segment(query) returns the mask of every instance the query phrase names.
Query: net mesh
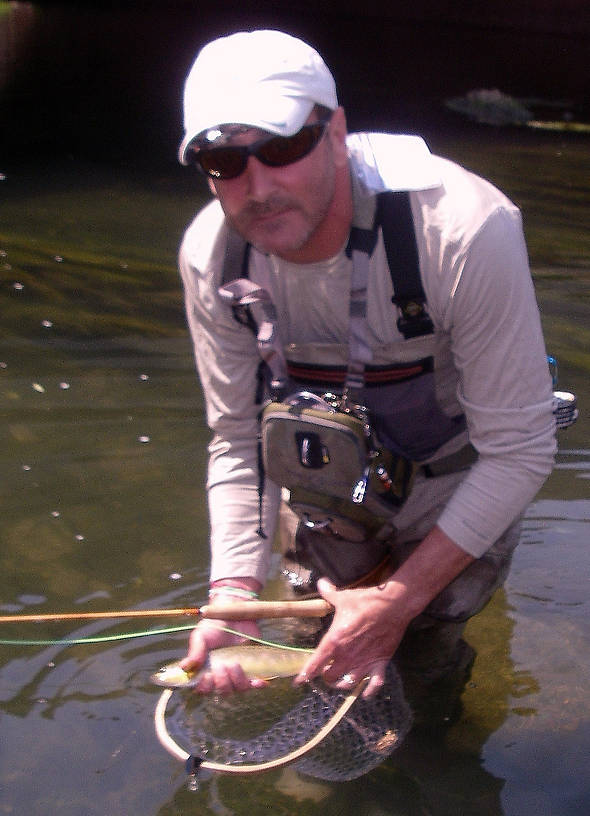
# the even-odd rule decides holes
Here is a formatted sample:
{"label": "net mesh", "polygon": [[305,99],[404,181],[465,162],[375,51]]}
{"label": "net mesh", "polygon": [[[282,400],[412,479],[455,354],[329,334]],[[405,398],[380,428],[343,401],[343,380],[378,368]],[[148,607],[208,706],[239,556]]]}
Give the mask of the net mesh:
{"label": "net mesh", "polygon": [[[309,742],[334,715],[345,700],[345,695],[320,683],[305,687],[296,687],[287,679],[273,682],[267,687],[225,697],[201,696],[189,692],[175,693],[167,718],[168,733],[192,755],[200,759],[225,765],[247,765],[264,763],[286,755]],[[381,763],[400,744],[411,725],[411,714],[404,697],[400,679],[394,666],[389,664],[385,685],[371,697],[357,699],[342,721],[315,747],[294,763],[294,767],[306,775],[326,780],[351,780],[366,773]]]}

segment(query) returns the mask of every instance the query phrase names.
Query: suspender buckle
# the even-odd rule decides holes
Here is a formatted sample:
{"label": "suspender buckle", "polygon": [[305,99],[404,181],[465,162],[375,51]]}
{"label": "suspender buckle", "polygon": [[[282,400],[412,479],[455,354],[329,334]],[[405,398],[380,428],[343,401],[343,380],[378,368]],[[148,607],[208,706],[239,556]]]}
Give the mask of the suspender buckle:
{"label": "suspender buckle", "polygon": [[392,302],[400,308],[401,314],[397,321],[397,327],[401,334],[407,339],[433,333],[434,327],[431,319],[426,310],[424,302],[415,299],[399,301],[394,295]]}

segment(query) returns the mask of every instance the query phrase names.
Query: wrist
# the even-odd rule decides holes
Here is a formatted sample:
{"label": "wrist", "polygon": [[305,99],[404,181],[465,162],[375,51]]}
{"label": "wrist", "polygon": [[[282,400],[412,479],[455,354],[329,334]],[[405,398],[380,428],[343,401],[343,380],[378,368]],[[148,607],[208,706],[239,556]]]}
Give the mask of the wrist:
{"label": "wrist", "polygon": [[261,586],[255,579],[247,578],[228,578],[211,582],[209,592],[209,598],[211,602],[222,598],[224,602],[257,600]]}
{"label": "wrist", "polygon": [[415,608],[417,598],[411,594],[406,584],[397,580],[395,574],[382,581],[379,585],[366,588],[368,595],[367,601],[372,603],[379,607],[385,607],[389,609],[390,613],[394,615],[396,620],[407,626],[410,622],[418,613]]}
{"label": "wrist", "polygon": [[240,601],[255,601],[258,597],[258,593],[254,592],[255,591],[229,586],[224,586],[220,587],[209,589],[209,600],[214,601],[222,597],[224,601],[229,601],[233,600]]}
{"label": "wrist", "polygon": [[411,589],[405,582],[397,580],[393,577],[386,582],[382,595],[383,595],[383,601],[394,611],[395,617],[404,627],[408,626],[414,618],[421,614],[428,602],[417,592],[412,592]]}

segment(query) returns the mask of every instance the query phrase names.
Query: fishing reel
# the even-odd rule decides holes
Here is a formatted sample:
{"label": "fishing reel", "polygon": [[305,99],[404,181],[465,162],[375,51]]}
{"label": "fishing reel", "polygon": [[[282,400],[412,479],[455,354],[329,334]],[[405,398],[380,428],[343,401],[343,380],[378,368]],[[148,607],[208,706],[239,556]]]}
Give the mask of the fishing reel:
{"label": "fishing reel", "polygon": [[547,360],[552,378],[553,389],[553,412],[556,424],[558,430],[562,430],[567,428],[574,424],[578,418],[579,414],[576,397],[573,393],[564,391],[557,390],[558,378],[558,366],[557,361],[553,356],[548,356]]}

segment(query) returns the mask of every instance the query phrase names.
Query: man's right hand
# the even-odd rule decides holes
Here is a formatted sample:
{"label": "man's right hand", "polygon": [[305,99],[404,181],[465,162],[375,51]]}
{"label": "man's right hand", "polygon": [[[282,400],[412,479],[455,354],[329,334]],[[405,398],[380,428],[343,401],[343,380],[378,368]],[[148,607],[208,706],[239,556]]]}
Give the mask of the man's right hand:
{"label": "man's right hand", "polygon": [[[248,641],[248,636],[260,637],[260,631],[255,621],[247,621],[203,620],[192,631],[189,640],[188,654],[181,662],[182,668],[196,670],[206,664],[209,651],[223,647],[238,645]],[[204,672],[194,690],[199,693],[214,693],[225,694],[237,691],[244,691],[253,687],[259,687],[265,684],[264,680],[248,679],[239,664],[224,663]],[[223,626],[237,632],[242,632],[244,636],[225,632]]]}
{"label": "man's right hand", "polygon": [[[235,621],[205,619],[200,621],[190,634],[188,653],[180,665],[186,670],[197,670],[206,665],[209,651],[220,648],[239,645],[248,641],[250,636],[259,638],[261,634],[257,623],[252,620]],[[226,663],[219,665],[216,660],[216,666],[204,672],[195,689],[199,693],[217,692],[221,694],[247,690],[247,688],[265,686],[265,680],[248,680],[239,664]],[[262,587],[255,579],[247,578],[225,579],[212,584],[209,606],[230,603],[240,597],[233,592],[243,592],[255,597]]]}

